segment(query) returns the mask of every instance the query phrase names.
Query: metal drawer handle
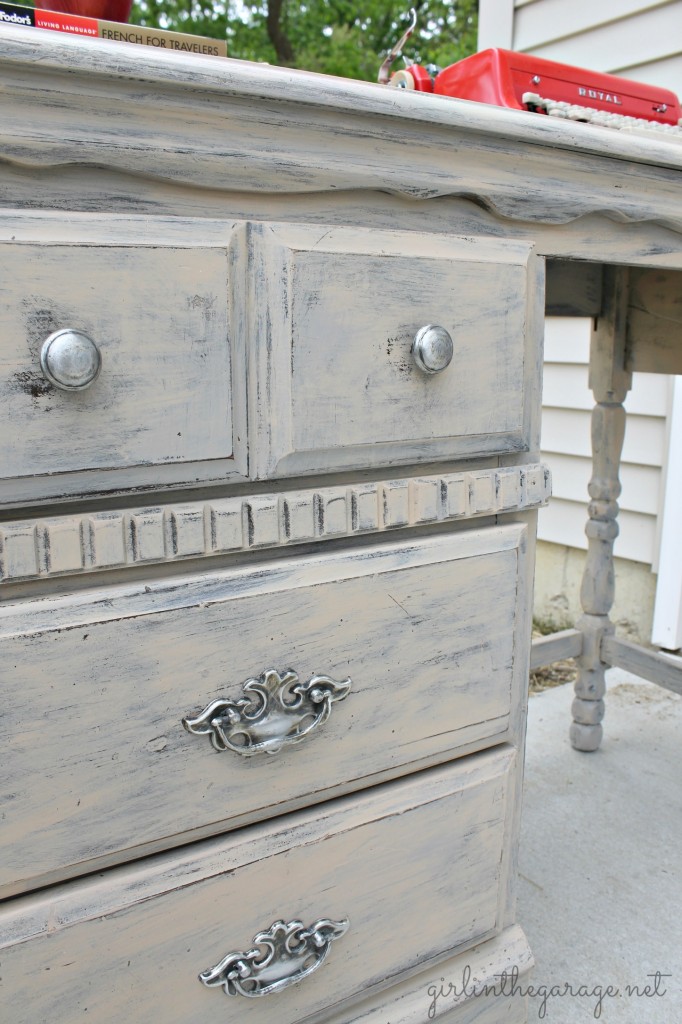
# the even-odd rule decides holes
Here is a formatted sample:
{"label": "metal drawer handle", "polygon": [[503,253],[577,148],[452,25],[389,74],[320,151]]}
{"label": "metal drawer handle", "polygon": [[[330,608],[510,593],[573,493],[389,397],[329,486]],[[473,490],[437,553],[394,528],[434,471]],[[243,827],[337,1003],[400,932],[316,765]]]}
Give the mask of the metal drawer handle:
{"label": "metal drawer handle", "polygon": [[281,676],[275,669],[268,669],[257,679],[249,679],[243,685],[244,697],[237,700],[219,699],[209,703],[197,717],[186,717],[181,721],[188,732],[195,735],[208,735],[217,751],[230,750],[247,757],[262,753],[275,754],[284,746],[298,743],[330,717],[332,703],[345,699],[351,688],[351,679],[338,682],[325,675],[315,675],[306,683],[300,683],[298,675],[292,670],[288,670]]}
{"label": "metal drawer handle", "polygon": [[221,987],[228,996],[240,995],[250,998],[256,998],[280,991],[299,982],[318,968],[326,959],[333,941],[345,934],[349,926],[349,920],[335,921],[323,919],[305,928],[301,921],[275,921],[269,929],[256,935],[253,940],[255,947],[245,952],[230,952],[214,967],[202,972],[198,977],[206,987]]}
{"label": "metal drawer handle", "polygon": [[454,348],[452,337],[445,328],[435,325],[426,325],[418,330],[415,336],[412,347],[412,354],[418,369],[427,374],[433,374],[440,373],[448,367],[453,358]]}
{"label": "metal drawer handle", "polygon": [[43,344],[40,355],[41,368],[46,379],[56,387],[68,391],[81,391],[90,386],[98,377],[102,363],[100,350],[94,341],[87,335],[80,331],[71,329],[62,329],[50,334]]}

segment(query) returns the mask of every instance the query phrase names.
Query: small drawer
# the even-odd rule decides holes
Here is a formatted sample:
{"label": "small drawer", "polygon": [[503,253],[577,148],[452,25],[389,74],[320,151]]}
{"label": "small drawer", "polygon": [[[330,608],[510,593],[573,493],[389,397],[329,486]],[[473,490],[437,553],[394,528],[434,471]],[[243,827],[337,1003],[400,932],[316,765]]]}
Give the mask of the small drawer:
{"label": "small drawer", "polygon": [[[230,475],[239,460],[235,445],[232,356],[228,320],[228,227],[221,245],[183,246],[169,242],[143,245],[95,244],[91,233],[78,244],[0,243],[0,433],[12,442],[3,444],[0,456],[0,479],[12,479],[8,501],[33,500],[199,478],[203,466],[222,467],[212,475]],[[153,230],[138,225],[138,237],[149,237]]]}
{"label": "small drawer", "polygon": [[[510,799],[516,783],[516,756],[511,747],[419,774],[415,779],[378,786],[365,796],[336,800],[265,826],[252,827],[169,854],[9,903],[0,914],[4,1012],[12,1024],[73,1024],[74,1020],[191,1022],[291,1024],[383,986],[500,930],[506,910],[505,896],[510,850]],[[219,983],[237,958],[242,961],[239,989],[257,991],[284,980],[280,990],[257,997],[225,993]],[[257,935],[269,932],[278,921],[283,924],[272,932],[273,962],[261,971],[250,954]],[[290,932],[300,948],[282,956],[282,939]],[[300,933],[314,925],[319,947]]]}
{"label": "small drawer", "polygon": [[266,564],[144,587],[106,590],[10,606],[0,611],[0,650],[6,682],[0,740],[5,770],[2,804],[0,897],[178,844],[366,786],[518,734],[519,722],[511,710],[522,706],[528,656],[528,561],[525,525],[510,525]]}
{"label": "small drawer", "polygon": [[531,415],[540,385],[540,359],[543,312],[542,266],[528,243],[489,238],[289,225],[250,225],[244,227],[247,294],[243,301],[258,370],[251,380],[249,410],[253,457],[251,472],[258,477],[387,465],[525,450],[535,445],[537,426]]}

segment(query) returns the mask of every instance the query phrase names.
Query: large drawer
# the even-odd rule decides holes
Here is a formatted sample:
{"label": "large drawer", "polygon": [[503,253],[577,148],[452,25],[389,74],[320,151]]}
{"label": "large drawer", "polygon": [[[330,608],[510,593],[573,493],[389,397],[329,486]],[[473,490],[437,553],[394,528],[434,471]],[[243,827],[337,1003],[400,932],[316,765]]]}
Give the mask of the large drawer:
{"label": "large drawer", "polygon": [[[538,443],[534,411],[540,389],[542,324],[544,311],[541,263],[526,242],[405,232],[252,223],[244,228],[248,270],[244,308],[256,371],[250,377],[249,430],[252,447],[251,472],[258,477],[396,464],[526,450]],[[411,349],[418,333],[431,325],[445,330],[452,339],[452,361],[441,372],[428,373],[418,366]]]}
{"label": "large drawer", "polygon": [[114,221],[80,218],[70,225],[64,218],[38,219],[22,218],[1,232],[14,238],[0,243],[0,435],[11,440],[0,451],[0,480],[12,480],[0,490],[0,500],[12,503],[127,489],[233,474],[245,470],[246,438],[238,420],[246,383],[242,378],[233,394],[235,349],[229,325],[229,225],[203,233],[198,229],[152,225],[138,218],[117,229]]}
{"label": "large drawer", "polygon": [[[509,525],[259,565],[131,589],[114,588],[0,609],[0,648],[5,680],[0,736],[4,767],[0,896],[200,837],[379,781],[518,734],[526,684],[529,626],[526,526]],[[238,729],[228,745],[221,740],[235,705],[207,712],[203,727],[195,722],[216,700],[244,700],[243,683],[273,669],[283,677],[290,668],[305,686],[319,673],[342,685],[350,677],[350,693],[326,705],[312,690],[302,706],[306,721],[287,719],[286,727],[302,731],[322,719],[299,743],[283,746],[278,754],[246,756],[230,747],[258,740]],[[281,728],[281,710],[274,696],[259,724],[261,737]],[[183,717],[195,721],[193,733],[183,728]],[[222,732],[209,724],[218,717]]]}
{"label": "large drawer", "polygon": [[524,933],[518,925],[512,925],[503,932],[473,948],[469,947],[446,961],[440,961],[394,985],[387,991],[374,992],[360,1002],[355,1002],[323,1016],[325,1024],[427,1024],[528,1024],[528,980],[534,961]]}
{"label": "large drawer", "polygon": [[[342,798],[267,825],[244,829],[223,838],[194,845],[176,855],[167,854],[13,902],[0,913],[4,1013],[13,1024],[133,1021],[162,1021],[166,1024],[225,1024],[247,1020],[252,1024],[295,1024],[311,1015],[380,987],[499,930],[506,910],[516,756],[511,747],[419,774],[415,779],[378,787],[360,798]],[[209,972],[231,953],[249,953],[256,937],[277,922],[301,922],[304,928],[327,920],[346,932],[318,948],[305,944],[312,964],[328,946],[327,958],[298,983],[256,998],[227,994],[198,980],[199,972]],[[243,957],[242,986],[247,989],[301,973],[303,956],[290,956],[287,971],[260,972],[250,957]],[[332,928],[324,924],[317,933],[329,938]]]}

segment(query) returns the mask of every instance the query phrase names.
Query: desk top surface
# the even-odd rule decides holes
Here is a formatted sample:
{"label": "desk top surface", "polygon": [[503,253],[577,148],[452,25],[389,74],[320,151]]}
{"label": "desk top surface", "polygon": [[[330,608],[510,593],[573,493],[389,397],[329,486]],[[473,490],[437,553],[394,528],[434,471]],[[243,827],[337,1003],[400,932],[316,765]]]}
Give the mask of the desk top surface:
{"label": "desk top surface", "polygon": [[1,25],[0,30],[0,57],[5,67],[10,63],[29,65],[36,76],[57,70],[100,78],[116,78],[122,87],[124,82],[150,86],[183,86],[188,90],[220,94],[226,99],[236,96],[308,106],[320,110],[354,111],[359,115],[375,115],[481,134],[493,134],[505,139],[669,167],[682,169],[682,143],[658,133],[634,134],[517,111],[469,101],[387,88],[379,85],[246,61],[186,53],[168,53],[154,48],[104,40],[82,39],[72,35]]}
{"label": "desk top surface", "polygon": [[[682,144],[654,134],[646,137],[476,103],[391,89],[383,86],[212,56],[159,52],[154,48],[3,25],[0,29],[0,83],[3,93],[0,151],[9,178],[39,170],[55,181],[65,168],[87,167],[132,179],[240,194],[317,196],[346,194],[359,203],[368,190],[427,206],[427,200],[470,200],[499,224],[553,227],[584,222],[580,243],[567,242],[555,232],[538,251],[575,257],[596,235],[588,217],[618,225],[649,226],[645,246],[677,262],[682,221]],[[618,243],[593,248],[586,258],[611,259]],[[2,204],[13,206],[9,183]],[[641,244],[627,259],[641,259]]]}

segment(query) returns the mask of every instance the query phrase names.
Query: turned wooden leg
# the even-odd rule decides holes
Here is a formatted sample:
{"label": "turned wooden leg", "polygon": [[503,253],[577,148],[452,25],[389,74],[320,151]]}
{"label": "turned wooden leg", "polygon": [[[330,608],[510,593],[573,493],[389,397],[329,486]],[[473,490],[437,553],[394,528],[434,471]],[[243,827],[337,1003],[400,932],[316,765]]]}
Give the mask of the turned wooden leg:
{"label": "turned wooden leg", "polygon": [[615,584],[612,546],[618,534],[618,498],[620,494],[619,468],[625,428],[625,413],[623,402],[632,382],[632,375],[625,370],[625,352],[627,293],[627,270],[620,268],[605,268],[603,312],[595,322],[591,342],[589,383],[597,403],[592,414],[592,444],[593,464],[589,490],[588,522],[586,526],[588,549],[581,589],[582,616],[577,625],[583,634],[583,650],[578,662],[579,669],[572,708],[573,718],[570,734],[572,745],[580,751],[595,751],[599,746],[603,732],[601,722],[604,712],[605,672],[608,666],[601,660],[601,645],[603,636],[614,631],[608,615],[613,604]]}

